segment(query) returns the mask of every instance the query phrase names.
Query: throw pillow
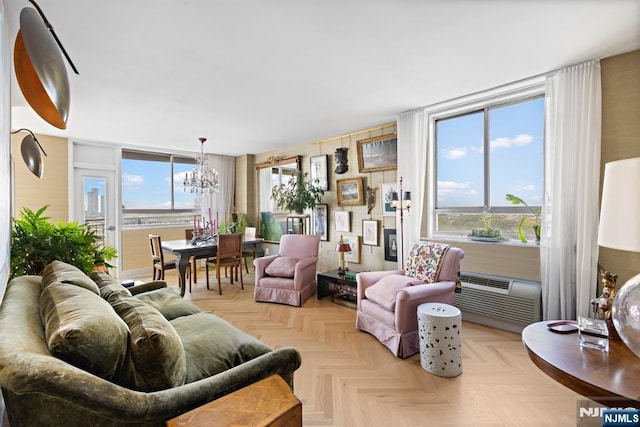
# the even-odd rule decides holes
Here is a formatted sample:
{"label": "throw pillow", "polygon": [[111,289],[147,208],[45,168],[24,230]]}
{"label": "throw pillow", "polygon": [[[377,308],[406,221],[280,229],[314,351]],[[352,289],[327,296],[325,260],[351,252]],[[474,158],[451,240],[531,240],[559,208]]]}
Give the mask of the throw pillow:
{"label": "throw pillow", "polygon": [[186,316],[200,312],[198,307],[184,299],[172,289],[166,287],[136,295],[136,298],[155,308],[169,321],[182,316]]}
{"label": "throw pillow", "polygon": [[424,283],[415,279],[404,275],[392,274],[383,277],[376,283],[365,290],[365,297],[390,311],[395,311],[396,305],[396,297],[399,291],[409,286]]}
{"label": "throw pillow", "polygon": [[91,279],[96,283],[99,288],[99,294],[103,299],[108,300],[111,294],[115,293],[120,294],[124,296],[131,296],[131,292],[126,288],[120,284],[120,282],[113,278],[113,277],[102,271],[95,271],[90,274]]}
{"label": "throw pillow", "polygon": [[95,293],[95,294],[99,294],[99,289],[95,282],[90,279],[87,275],[75,266],[57,260],[48,264],[44,269],[42,274],[41,289],[43,290],[52,283],[60,282],[67,283],[82,287]]}
{"label": "throw pillow", "polygon": [[112,294],[108,301],[116,312],[125,322],[130,329],[130,362],[123,373],[122,381],[129,387],[140,391],[151,392],[179,386],[184,384],[186,375],[186,362],[184,350],[180,338],[171,324],[154,308],[134,297]]}
{"label": "throw pillow", "polygon": [[294,257],[276,257],[265,269],[265,273],[269,275],[269,276],[287,278],[294,278],[295,266],[299,259]]}
{"label": "throw pillow", "polygon": [[107,380],[111,380],[119,374],[126,358],[129,331],[127,326],[106,301],[90,291],[81,287],[65,283],[52,283],[42,291],[40,299],[40,311],[45,330],[46,341],[51,354],[71,364],[94,374]]}

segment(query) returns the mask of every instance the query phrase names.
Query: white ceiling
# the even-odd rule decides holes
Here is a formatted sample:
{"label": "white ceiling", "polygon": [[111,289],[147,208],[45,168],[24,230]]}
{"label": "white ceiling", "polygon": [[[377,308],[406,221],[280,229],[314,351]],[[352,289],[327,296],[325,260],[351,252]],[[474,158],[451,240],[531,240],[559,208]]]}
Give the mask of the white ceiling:
{"label": "white ceiling", "polygon": [[[72,99],[67,130],[61,131],[44,122],[30,109],[12,78],[12,127],[29,127],[33,132],[77,139],[169,148],[176,150],[199,151],[198,136],[208,137],[204,151],[230,155],[263,152],[294,144],[307,143],[392,122],[397,113],[490,88],[591,59],[610,56],[640,48],[640,0],[322,0],[221,0],[37,0],[79,71],[77,76],[69,68]],[[5,0],[11,44],[16,36],[21,8],[33,6],[26,0]]]}

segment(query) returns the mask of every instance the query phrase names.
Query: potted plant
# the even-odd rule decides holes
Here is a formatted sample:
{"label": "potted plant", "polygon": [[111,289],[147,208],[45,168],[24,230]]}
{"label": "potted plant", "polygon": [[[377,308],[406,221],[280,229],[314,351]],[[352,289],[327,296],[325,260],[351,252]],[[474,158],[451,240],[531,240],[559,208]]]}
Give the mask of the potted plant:
{"label": "potted plant", "polygon": [[117,250],[110,246],[105,246],[98,243],[98,235],[85,224],[74,222],[52,224],[47,216],[42,216],[49,205],[45,205],[35,212],[25,207],[20,211],[20,217],[13,220],[10,262],[10,278],[25,275],[39,275],[47,264],[55,260],[62,261],[75,266],[88,274],[98,266],[113,267],[107,262],[117,257]]}
{"label": "potted plant", "polygon": [[290,212],[294,211],[299,214],[303,213],[304,209],[309,209],[314,207],[316,203],[320,202],[324,192],[319,186],[308,181],[308,174],[298,171],[295,179],[290,180],[286,183],[275,186],[272,191],[271,197],[275,202],[277,207]]}
{"label": "potted plant", "polygon": [[[533,227],[537,242],[541,241],[540,240],[541,212],[541,210],[535,211],[522,199],[512,194],[506,194],[506,200],[510,201],[513,205],[519,205],[521,204],[527,207],[534,216],[534,222]],[[518,236],[522,243],[526,243],[528,241],[523,230],[523,226],[528,218],[527,216],[523,216],[519,224],[518,229]]]}
{"label": "potted plant", "polygon": [[491,225],[491,215],[485,215],[482,219],[485,227],[473,227],[468,237],[470,240],[491,241],[502,241],[506,239],[502,234],[500,229],[494,228]]}

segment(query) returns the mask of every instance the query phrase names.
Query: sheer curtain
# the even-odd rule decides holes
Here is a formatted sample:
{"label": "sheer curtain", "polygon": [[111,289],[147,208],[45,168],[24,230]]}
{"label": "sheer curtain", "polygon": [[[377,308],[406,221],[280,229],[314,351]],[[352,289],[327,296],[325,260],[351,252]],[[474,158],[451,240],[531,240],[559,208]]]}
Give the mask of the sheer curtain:
{"label": "sheer curtain", "polygon": [[[400,233],[400,215],[396,216],[397,240],[403,249],[402,254],[406,257],[412,245],[420,239],[421,225],[421,219],[423,215],[425,191],[427,144],[427,122],[425,109],[419,109],[398,114],[397,122],[398,180],[403,177],[403,191],[411,191],[412,198],[410,211],[403,214],[403,234]],[[398,256],[398,268],[404,268],[404,259]]]}
{"label": "sheer curtain", "polygon": [[208,158],[209,166],[217,171],[220,184],[219,191],[211,194],[203,194],[202,215],[207,219],[210,211],[213,219],[218,215],[221,223],[226,213],[230,214],[233,209],[235,185],[235,158],[223,156],[207,154]]}
{"label": "sheer curtain", "polygon": [[544,319],[575,319],[577,315],[588,315],[590,308],[590,299],[595,297],[596,290],[598,249],[597,245],[601,133],[601,81],[599,60],[562,69],[548,77],[546,83],[547,105],[545,168],[545,195],[541,242],[541,266]]}

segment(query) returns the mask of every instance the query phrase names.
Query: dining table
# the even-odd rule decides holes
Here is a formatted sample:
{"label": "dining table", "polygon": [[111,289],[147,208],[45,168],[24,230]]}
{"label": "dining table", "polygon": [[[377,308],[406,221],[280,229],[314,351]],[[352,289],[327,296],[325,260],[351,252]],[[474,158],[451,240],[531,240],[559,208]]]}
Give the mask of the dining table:
{"label": "dining table", "polygon": [[[187,268],[190,267],[190,259],[194,256],[201,257],[208,256],[215,257],[217,250],[217,238],[215,237],[206,240],[190,240],[184,239],[178,240],[162,241],[162,248],[163,250],[176,256],[175,262],[179,277],[180,295],[184,297],[186,289],[186,280],[185,280]],[[257,258],[264,255],[264,249],[262,248],[263,238],[255,237],[243,237],[243,249],[251,248],[255,250]]]}

